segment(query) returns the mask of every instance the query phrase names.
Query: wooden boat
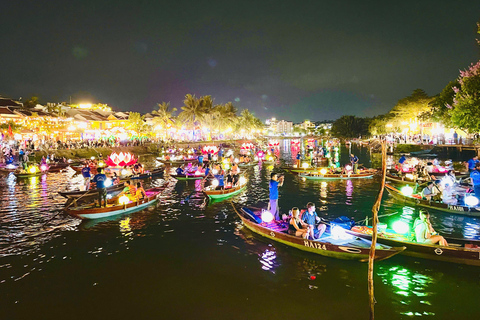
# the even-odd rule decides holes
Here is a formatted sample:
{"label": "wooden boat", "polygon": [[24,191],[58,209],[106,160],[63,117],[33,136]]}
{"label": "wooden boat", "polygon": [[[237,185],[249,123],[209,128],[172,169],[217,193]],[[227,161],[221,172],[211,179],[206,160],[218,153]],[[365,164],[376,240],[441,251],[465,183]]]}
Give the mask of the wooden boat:
{"label": "wooden boat", "polygon": [[423,199],[418,195],[405,196],[400,190],[390,185],[386,184],[385,187],[389,194],[390,194],[396,199],[404,202],[405,203],[416,205],[428,208],[434,209],[451,213],[469,216],[480,217],[480,206],[473,207],[462,205],[454,205],[446,204],[440,201],[428,200]]}
{"label": "wooden boat", "polygon": [[[159,194],[166,188],[164,187],[159,187],[146,190],[147,197],[143,199],[125,204],[117,204],[107,205],[107,207],[96,207],[91,204],[74,208],[68,208],[64,210],[71,215],[83,219],[95,219],[107,217],[116,215],[129,213],[139,211],[155,203]],[[115,202],[119,199],[113,199],[108,202]]]}
{"label": "wooden boat", "polygon": [[[478,245],[472,245],[471,248],[465,247],[465,243],[471,242],[467,239],[463,239],[456,244],[456,239],[447,239],[449,246],[423,244],[415,242],[412,237],[398,234],[392,230],[388,229],[386,231],[378,233],[378,242],[391,246],[402,246],[406,247],[406,250],[402,251],[401,254],[418,258],[442,261],[476,266],[480,266],[480,247],[475,247]],[[363,226],[363,227],[356,226],[349,230],[344,230],[349,234],[366,239],[371,240],[372,236],[372,228]]]}
{"label": "wooden boat", "polygon": [[13,165],[9,165],[3,166],[4,165],[0,166],[0,172],[11,173],[9,172],[14,172],[20,167]]}
{"label": "wooden boat", "polygon": [[281,169],[292,172],[293,173],[305,173],[318,172],[324,167],[310,167],[306,168],[290,167],[281,167]]}
{"label": "wooden boat", "polygon": [[[294,236],[287,233],[288,226],[276,221],[265,223],[261,221],[261,209],[250,207],[243,207],[238,209],[233,206],[237,214],[247,228],[260,235],[270,239],[298,249],[334,258],[364,262],[368,262],[371,242],[355,238],[353,239],[336,239],[331,236],[324,234],[320,240],[309,240]],[[403,247],[392,247],[381,244],[377,244],[375,252],[375,260],[383,260],[399,253],[406,249]]]}
{"label": "wooden boat", "polygon": [[243,163],[241,162],[237,164],[240,167],[247,167],[254,166],[258,164],[258,161],[252,161],[247,163],[243,162]]}
{"label": "wooden boat", "polygon": [[309,180],[325,180],[346,179],[371,178],[372,177],[376,174],[376,170],[366,170],[362,172],[355,174],[354,173],[348,174],[333,174],[325,173],[327,174],[322,174],[318,172],[314,173],[299,173],[299,176],[305,178]]}
{"label": "wooden boat", "polygon": [[211,199],[221,199],[229,197],[239,193],[247,187],[247,183],[245,182],[242,184],[240,184],[235,187],[226,188],[223,190],[215,190],[215,187],[210,187],[204,188],[203,192]]}
{"label": "wooden boat", "polygon": [[427,178],[413,178],[405,176],[403,176],[401,177],[392,173],[387,173],[386,175],[386,179],[399,183],[411,185],[414,185],[423,183],[429,181],[429,179]]}
{"label": "wooden boat", "polygon": [[185,174],[181,175],[175,174],[170,174],[170,176],[178,180],[197,180],[205,178],[205,175],[203,174],[199,175],[191,174]]}
{"label": "wooden boat", "polygon": [[38,176],[45,174],[47,172],[39,170],[34,173],[27,172],[23,171],[18,171],[14,172],[15,176],[18,178],[26,178]]}
{"label": "wooden boat", "polygon": [[48,166],[48,172],[59,172],[64,169],[65,169],[70,165],[67,163],[56,163]]}
{"label": "wooden boat", "polygon": [[192,158],[173,160],[166,160],[159,157],[155,159],[160,162],[165,164],[176,165],[180,165],[192,162],[194,162],[198,161],[197,158]]}
{"label": "wooden boat", "polygon": [[148,179],[153,177],[162,175],[164,172],[164,168],[157,168],[159,169],[155,169],[149,172],[144,172],[146,173],[140,174],[132,175],[126,178],[127,179]]}
{"label": "wooden boat", "polygon": [[[79,191],[81,190],[59,192],[59,196],[60,195],[66,198],[77,198],[77,199],[81,197],[84,198],[89,198],[96,197],[98,196],[98,192],[94,189],[89,189],[91,190]],[[112,194],[118,193],[122,191],[124,187],[125,187],[123,182],[121,182],[121,183],[107,187],[107,193]],[[88,196],[87,193],[91,193]]]}

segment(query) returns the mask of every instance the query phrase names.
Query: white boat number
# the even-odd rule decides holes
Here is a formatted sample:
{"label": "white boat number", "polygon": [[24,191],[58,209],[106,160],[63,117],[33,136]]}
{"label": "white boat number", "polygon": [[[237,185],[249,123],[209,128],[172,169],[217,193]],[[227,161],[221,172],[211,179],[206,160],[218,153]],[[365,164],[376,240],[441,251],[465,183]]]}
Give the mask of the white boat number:
{"label": "white boat number", "polygon": [[274,232],[270,232],[270,235],[273,237],[275,237],[275,233]]}
{"label": "white boat number", "polygon": [[306,240],[304,240],[304,245],[307,247],[323,250],[327,250],[325,244],[323,244]]}
{"label": "white boat number", "polygon": [[439,248],[436,248],[434,252],[438,255],[441,255],[443,252],[443,250]]}
{"label": "white boat number", "polygon": [[448,209],[456,211],[464,211],[464,208],[461,206],[448,205]]}

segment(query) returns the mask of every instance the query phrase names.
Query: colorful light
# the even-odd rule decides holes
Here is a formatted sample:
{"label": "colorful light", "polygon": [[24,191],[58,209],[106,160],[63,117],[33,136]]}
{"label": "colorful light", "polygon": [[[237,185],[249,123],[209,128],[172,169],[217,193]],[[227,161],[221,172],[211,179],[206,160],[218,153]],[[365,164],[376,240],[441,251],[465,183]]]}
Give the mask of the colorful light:
{"label": "colorful light", "polygon": [[37,168],[33,166],[29,168],[29,172],[33,174],[34,173],[36,173],[37,169]]}
{"label": "colorful light", "polygon": [[112,184],[112,180],[108,178],[107,178],[104,184],[105,187],[110,187]]}
{"label": "colorful light", "polygon": [[413,192],[413,188],[407,185],[407,186],[402,187],[401,192],[403,195],[408,197],[412,196]]}
{"label": "colorful light", "polygon": [[346,165],[345,169],[348,171],[351,171],[352,170],[352,166],[350,165]]}
{"label": "colorful light", "polygon": [[478,205],[479,204],[479,200],[476,196],[468,195],[470,196],[466,196],[464,202],[465,200],[465,204],[470,207],[474,207]]}
{"label": "colorful light", "polygon": [[247,179],[246,178],[242,176],[243,177],[240,177],[239,181],[240,185],[243,185],[247,183]]}
{"label": "colorful light", "polygon": [[410,229],[409,225],[405,222],[400,220],[397,220],[392,224],[392,228],[396,233],[401,234],[405,234],[409,233]]}
{"label": "colorful light", "polygon": [[309,165],[308,163],[302,163],[302,168],[306,169],[310,166]]}
{"label": "colorful light", "polygon": [[322,168],[320,171],[321,174],[324,175],[328,172],[327,171],[325,168]]}
{"label": "colorful light", "polygon": [[40,169],[43,171],[45,171],[49,168],[45,165],[41,165]]}
{"label": "colorful light", "polygon": [[129,203],[130,200],[129,199],[126,195],[122,195],[119,199],[119,204],[125,205]]}
{"label": "colorful light", "polygon": [[108,158],[105,162],[107,165],[112,166],[121,166],[119,167],[129,166],[134,164],[138,161],[137,160],[133,155],[128,152],[125,153],[121,152],[118,154],[114,152]]}
{"label": "colorful light", "polygon": [[265,210],[262,210],[262,212],[261,217],[262,221],[267,223],[271,222],[274,218],[273,214],[269,211]]}
{"label": "colorful light", "polygon": [[214,179],[212,182],[212,186],[215,187],[216,187],[220,184],[219,183],[218,179]]}

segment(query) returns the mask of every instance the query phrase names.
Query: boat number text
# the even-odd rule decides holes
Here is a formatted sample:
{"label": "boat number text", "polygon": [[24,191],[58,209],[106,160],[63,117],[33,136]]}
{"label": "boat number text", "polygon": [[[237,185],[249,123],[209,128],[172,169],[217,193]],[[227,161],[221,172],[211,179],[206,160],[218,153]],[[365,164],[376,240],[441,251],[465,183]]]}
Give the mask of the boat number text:
{"label": "boat number text", "polygon": [[463,207],[461,206],[448,205],[448,209],[456,211],[464,211]]}
{"label": "boat number text", "polygon": [[325,244],[322,244],[305,240],[304,241],[304,245],[308,247],[314,248],[322,250],[327,250]]}

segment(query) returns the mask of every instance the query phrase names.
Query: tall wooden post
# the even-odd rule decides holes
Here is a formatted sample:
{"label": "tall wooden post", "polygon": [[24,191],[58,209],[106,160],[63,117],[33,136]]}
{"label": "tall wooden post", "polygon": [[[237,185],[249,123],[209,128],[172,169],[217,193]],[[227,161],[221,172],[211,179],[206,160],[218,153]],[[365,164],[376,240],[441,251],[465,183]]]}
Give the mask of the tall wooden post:
{"label": "tall wooden post", "polygon": [[375,202],[372,209],[373,216],[372,217],[372,225],[373,229],[372,242],[369,255],[368,278],[368,287],[370,307],[370,319],[373,320],[374,318],[374,309],[376,301],[374,295],[374,267],[375,249],[377,241],[377,235],[378,213],[380,206],[382,198],[385,185],[386,167],[386,141],[382,141],[382,178],[380,188]]}

